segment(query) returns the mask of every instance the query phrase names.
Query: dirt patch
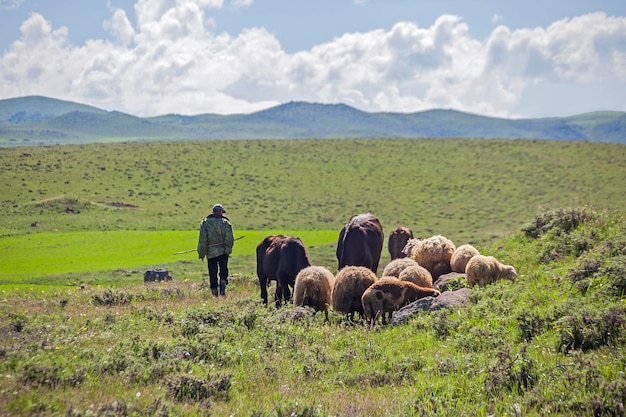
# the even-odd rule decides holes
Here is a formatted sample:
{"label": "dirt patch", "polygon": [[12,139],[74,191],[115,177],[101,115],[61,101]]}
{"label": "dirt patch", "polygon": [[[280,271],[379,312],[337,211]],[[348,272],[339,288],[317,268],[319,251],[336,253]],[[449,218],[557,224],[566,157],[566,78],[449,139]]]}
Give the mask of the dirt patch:
{"label": "dirt patch", "polygon": [[106,203],[104,204],[111,207],[126,208],[137,208],[139,207],[135,205],[122,202],[112,202],[110,203]]}

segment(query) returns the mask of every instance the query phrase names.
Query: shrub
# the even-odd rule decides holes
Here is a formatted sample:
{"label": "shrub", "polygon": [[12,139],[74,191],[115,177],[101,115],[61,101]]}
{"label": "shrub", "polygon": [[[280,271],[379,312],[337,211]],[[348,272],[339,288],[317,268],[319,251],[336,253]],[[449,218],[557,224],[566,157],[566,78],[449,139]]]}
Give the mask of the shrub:
{"label": "shrub", "polygon": [[194,400],[201,402],[207,400],[221,399],[228,400],[229,396],[229,392],[231,387],[232,375],[228,374],[218,374],[214,375],[210,375],[206,378],[200,378],[188,375],[179,375],[171,377],[166,383],[167,391],[178,401]]}
{"label": "shrub", "polygon": [[598,270],[598,275],[605,276],[608,281],[606,293],[611,296],[623,297],[626,292],[626,256],[620,255],[606,260],[605,264]]}
{"label": "shrub", "polygon": [[94,305],[105,306],[123,305],[128,304],[134,299],[134,295],[125,291],[106,289],[102,293],[98,294],[94,294],[92,297],[92,302]]}
{"label": "shrub", "polygon": [[526,346],[522,346],[519,353],[514,357],[510,356],[510,346],[506,346],[498,352],[496,361],[489,369],[489,375],[485,383],[484,388],[487,394],[492,395],[496,395],[502,390],[507,390],[513,392],[521,392],[530,389],[537,383],[538,375],[535,371],[535,365],[533,361],[526,356]]}
{"label": "shrub", "polygon": [[56,364],[48,365],[31,363],[27,363],[24,367],[21,373],[20,379],[22,383],[38,387],[46,387],[54,389],[68,386],[72,387],[78,386],[86,379],[85,370],[81,368],[69,373]]}
{"label": "shrub", "polygon": [[274,413],[267,413],[259,410],[255,410],[251,413],[251,417],[303,417],[322,417],[328,415],[324,413],[320,405],[308,405],[300,404],[297,402],[289,402],[287,403],[279,403],[275,405]]}
{"label": "shrub", "polygon": [[517,326],[520,333],[520,337],[523,342],[529,342],[535,337],[540,334],[544,332],[546,328],[546,319],[540,316],[539,314],[525,310],[515,318],[518,322]]}
{"label": "shrub", "polygon": [[558,347],[559,351],[565,352],[578,349],[586,351],[613,344],[622,337],[626,323],[626,309],[622,308],[613,308],[603,312],[596,313],[588,311],[583,311],[577,314],[565,316],[558,320],[555,324],[559,334],[559,343]]}
{"label": "shrub", "polygon": [[527,237],[536,238],[552,230],[557,235],[566,234],[575,229],[581,224],[597,216],[595,212],[585,208],[560,208],[562,209],[549,210],[536,216],[534,221],[524,226],[522,230]]}

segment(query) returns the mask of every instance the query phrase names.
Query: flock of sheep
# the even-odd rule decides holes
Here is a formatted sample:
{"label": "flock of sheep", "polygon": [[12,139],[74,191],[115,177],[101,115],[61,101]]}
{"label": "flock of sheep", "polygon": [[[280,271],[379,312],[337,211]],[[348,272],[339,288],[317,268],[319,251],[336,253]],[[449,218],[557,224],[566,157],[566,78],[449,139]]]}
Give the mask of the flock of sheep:
{"label": "flock of sheep", "polygon": [[[436,281],[440,276],[452,272],[466,275],[468,287],[476,285],[483,287],[500,279],[516,280],[517,275],[513,266],[501,264],[495,257],[481,255],[473,245],[465,244],[456,248],[453,242],[441,235],[436,235],[423,240],[413,238],[410,229],[400,226],[389,236],[389,249],[392,260],[384,269],[380,278],[368,267],[347,265],[334,274],[323,266],[310,266],[303,269],[296,275],[294,286],[294,304],[298,306],[310,306],[316,311],[323,311],[327,320],[329,305],[338,313],[343,313],[354,319],[355,312],[367,319],[368,324],[375,325],[381,317],[384,325],[396,309],[427,296],[437,297],[440,293]],[[399,253],[393,250],[400,238],[404,247]]]}

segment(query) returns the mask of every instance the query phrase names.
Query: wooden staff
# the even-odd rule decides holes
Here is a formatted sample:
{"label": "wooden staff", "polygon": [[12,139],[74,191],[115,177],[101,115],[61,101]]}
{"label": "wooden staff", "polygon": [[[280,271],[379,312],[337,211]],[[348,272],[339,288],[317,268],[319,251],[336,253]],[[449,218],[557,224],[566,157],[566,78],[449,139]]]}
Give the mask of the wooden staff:
{"label": "wooden staff", "polygon": [[[198,249],[191,249],[189,250],[180,251],[178,252],[174,252],[174,255],[176,255],[188,253],[196,251]],[[216,243],[218,244],[213,244],[208,246],[208,247],[212,247],[222,245],[225,243]],[[241,236],[236,238],[233,240],[235,241],[242,239],[246,236]]]}

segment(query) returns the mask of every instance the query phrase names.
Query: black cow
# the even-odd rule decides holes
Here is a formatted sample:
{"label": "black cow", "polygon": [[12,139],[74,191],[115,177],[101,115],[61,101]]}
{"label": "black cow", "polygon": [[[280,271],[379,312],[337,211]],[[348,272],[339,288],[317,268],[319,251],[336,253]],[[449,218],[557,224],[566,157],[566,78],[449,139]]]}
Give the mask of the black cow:
{"label": "black cow", "polygon": [[383,246],[384,235],[381,223],[374,215],[368,213],[366,214],[353,215],[350,220],[343,228],[340,233],[337,244],[336,254],[338,261],[338,269],[340,270],[345,266],[349,265],[356,266],[363,266],[377,273]]}
{"label": "black cow", "polygon": [[272,280],[277,282],[276,287],[275,298],[276,308],[280,307],[283,299],[286,304],[291,298],[290,286],[293,290],[297,274],[303,269],[311,265],[307,250],[304,244],[299,238],[285,235],[270,235],[257,245],[256,251],[257,261],[257,271],[261,292],[261,297],[265,305],[268,301],[267,288]]}

